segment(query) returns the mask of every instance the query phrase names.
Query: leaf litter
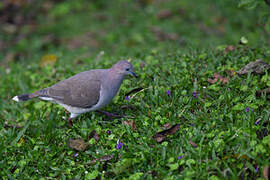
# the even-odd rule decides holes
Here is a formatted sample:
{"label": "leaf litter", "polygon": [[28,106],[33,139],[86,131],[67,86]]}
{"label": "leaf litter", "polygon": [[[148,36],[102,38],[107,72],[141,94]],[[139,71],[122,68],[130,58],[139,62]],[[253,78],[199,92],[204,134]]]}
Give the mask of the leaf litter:
{"label": "leaf litter", "polygon": [[207,81],[212,84],[216,83],[221,84],[219,83],[225,84],[229,82],[229,77],[224,77],[222,76],[218,73],[214,73],[213,78],[214,79],[208,78],[208,80]]}
{"label": "leaf litter", "polygon": [[79,138],[80,139],[69,139],[67,144],[68,144],[69,147],[75,150],[80,151],[84,151],[86,149],[87,145],[87,144],[83,139]]}
{"label": "leaf litter", "polygon": [[89,138],[88,136],[89,140],[92,138],[93,138],[97,141],[95,142],[98,142],[100,138],[99,137],[96,130],[94,130],[89,134]]}
{"label": "leaf litter", "polygon": [[179,129],[180,128],[180,124],[176,124],[174,125],[170,128],[160,132],[157,132],[152,138],[158,142],[163,142],[168,135],[172,135],[176,133]]}
{"label": "leaf litter", "polygon": [[134,121],[134,120],[131,120],[127,121],[123,121],[123,124],[127,126],[130,126],[135,132],[137,129],[136,125]]}
{"label": "leaf litter", "polygon": [[251,62],[246,65],[241,69],[238,72],[237,70],[237,74],[242,75],[247,75],[250,71],[250,73],[259,74],[264,74],[266,70],[270,69],[269,68],[269,64],[265,62],[261,59],[258,59],[258,60]]}
{"label": "leaf litter", "polygon": [[101,162],[105,162],[110,160],[113,159],[114,155],[106,155],[100,158],[96,158],[90,161],[90,164],[94,164],[98,161]]}

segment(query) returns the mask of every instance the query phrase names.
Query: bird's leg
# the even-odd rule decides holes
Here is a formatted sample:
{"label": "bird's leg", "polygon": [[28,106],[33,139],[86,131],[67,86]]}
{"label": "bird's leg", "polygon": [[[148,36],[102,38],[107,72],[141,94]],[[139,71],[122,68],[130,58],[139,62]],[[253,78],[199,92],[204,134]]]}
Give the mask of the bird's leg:
{"label": "bird's leg", "polygon": [[69,127],[72,127],[73,126],[72,119],[70,116],[68,119],[68,123]]}
{"label": "bird's leg", "polygon": [[124,117],[126,116],[121,116],[121,115],[108,112],[100,110],[97,110],[97,112],[101,113],[109,117],[116,117],[117,118]]}

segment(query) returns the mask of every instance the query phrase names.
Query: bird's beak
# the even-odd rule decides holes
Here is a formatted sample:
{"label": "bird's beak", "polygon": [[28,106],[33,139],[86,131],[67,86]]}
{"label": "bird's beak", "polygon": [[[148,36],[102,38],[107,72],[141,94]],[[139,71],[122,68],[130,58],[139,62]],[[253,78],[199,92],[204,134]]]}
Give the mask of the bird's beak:
{"label": "bird's beak", "polygon": [[134,72],[130,71],[129,71],[131,75],[135,77],[135,78],[139,78],[138,77]]}

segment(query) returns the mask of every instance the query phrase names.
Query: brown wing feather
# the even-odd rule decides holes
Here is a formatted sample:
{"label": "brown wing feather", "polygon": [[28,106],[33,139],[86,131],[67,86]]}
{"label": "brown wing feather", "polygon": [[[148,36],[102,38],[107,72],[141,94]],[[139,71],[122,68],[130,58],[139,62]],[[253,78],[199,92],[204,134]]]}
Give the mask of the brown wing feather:
{"label": "brown wing feather", "polygon": [[48,97],[50,97],[61,103],[76,107],[87,108],[89,108],[96,104],[99,101],[101,85],[101,82],[95,71],[87,71],[78,74],[72,77],[62,81],[48,88],[38,91],[39,96]]}

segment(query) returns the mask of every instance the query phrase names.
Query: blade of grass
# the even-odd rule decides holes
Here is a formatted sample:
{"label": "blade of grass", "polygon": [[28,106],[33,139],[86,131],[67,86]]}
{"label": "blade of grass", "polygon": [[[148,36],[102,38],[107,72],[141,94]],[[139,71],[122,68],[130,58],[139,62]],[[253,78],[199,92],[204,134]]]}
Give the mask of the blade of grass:
{"label": "blade of grass", "polygon": [[17,143],[21,137],[25,132],[29,126],[30,124],[30,122],[29,119],[23,128],[18,134],[16,138],[12,141],[11,145],[13,145]]}

